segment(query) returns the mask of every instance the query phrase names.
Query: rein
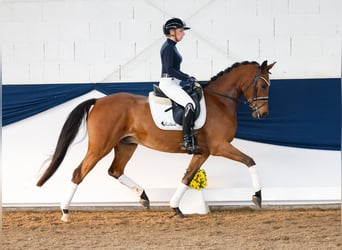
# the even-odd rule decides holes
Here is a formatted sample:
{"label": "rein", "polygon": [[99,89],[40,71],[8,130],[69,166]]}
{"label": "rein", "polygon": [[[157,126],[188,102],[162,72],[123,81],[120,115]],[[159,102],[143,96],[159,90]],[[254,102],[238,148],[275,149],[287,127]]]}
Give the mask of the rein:
{"label": "rein", "polygon": [[248,104],[248,101],[243,101],[239,99],[226,95],[204,88],[203,90],[206,92],[222,97],[228,99],[235,101],[237,103],[244,104]]}

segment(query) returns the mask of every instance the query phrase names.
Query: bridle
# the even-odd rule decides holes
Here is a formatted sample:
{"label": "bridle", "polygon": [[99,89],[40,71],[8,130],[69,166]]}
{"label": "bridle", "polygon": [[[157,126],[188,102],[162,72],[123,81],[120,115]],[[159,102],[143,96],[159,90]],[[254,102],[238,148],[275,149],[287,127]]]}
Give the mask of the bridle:
{"label": "bridle", "polygon": [[[256,74],[253,80],[243,91],[245,94],[245,92],[254,82],[254,88],[253,95],[252,99],[249,99],[246,104],[248,104],[250,108],[251,108],[253,112],[256,112],[257,118],[260,119],[260,114],[259,110],[265,105],[268,103],[268,96],[260,97],[257,96],[258,86],[257,82],[258,84],[259,79],[262,79],[268,86],[269,87],[270,86],[270,82],[262,76],[260,76],[261,69],[259,65]],[[258,106],[255,102],[260,101],[264,102],[262,104]]]}
{"label": "bridle", "polygon": [[[260,75],[261,71],[261,69],[259,65],[255,76],[253,79],[242,92],[244,92],[248,89],[253,85],[254,85],[253,96],[252,98],[246,101],[243,101],[239,99],[226,95],[204,88],[203,90],[209,93],[225,98],[230,99],[236,102],[237,103],[245,104],[249,106],[252,110],[254,112],[256,112],[258,119],[260,118],[260,114],[259,110],[266,104],[268,103],[268,96],[259,97],[257,96],[258,88],[258,84],[259,79],[261,79],[269,86],[271,85],[270,81]],[[259,106],[255,102],[260,101],[265,102]]]}

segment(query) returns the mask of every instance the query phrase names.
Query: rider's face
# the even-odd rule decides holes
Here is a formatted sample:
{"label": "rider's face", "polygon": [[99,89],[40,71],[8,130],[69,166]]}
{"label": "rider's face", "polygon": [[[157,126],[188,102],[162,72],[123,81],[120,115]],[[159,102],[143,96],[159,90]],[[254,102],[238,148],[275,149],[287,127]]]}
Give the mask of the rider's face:
{"label": "rider's face", "polygon": [[185,28],[176,28],[178,29],[171,30],[170,33],[176,40],[176,42],[178,42],[182,40],[185,34],[184,29]]}

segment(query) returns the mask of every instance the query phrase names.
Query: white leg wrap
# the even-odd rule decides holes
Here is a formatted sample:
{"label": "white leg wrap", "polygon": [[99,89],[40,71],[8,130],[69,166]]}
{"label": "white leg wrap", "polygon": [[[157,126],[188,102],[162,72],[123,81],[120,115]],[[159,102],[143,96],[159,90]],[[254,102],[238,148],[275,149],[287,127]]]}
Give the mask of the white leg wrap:
{"label": "white leg wrap", "polygon": [[139,196],[144,192],[143,188],[136,183],[127,176],[123,174],[118,179],[118,181],[122,184],[126,186],[133,191]]}
{"label": "white leg wrap", "polygon": [[170,201],[170,205],[172,208],[176,208],[179,207],[180,200],[181,200],[184,194],[188,189],[189,187],[186,185],[182,183],[178,186],[178,187],[176,191],[172,197]]}
{"label": "white leg wrap", "polygon": [[251,167],[249,167],[249,169],[252,181],[252,184],[255,192],[257,192],[261,190],[261,185],[260,185],[258,173],[255,165]]}
{"label": "white leg wrap", "polygon": [[61,209],[68,209],[72,200],[73,197],[77,189],[78,185],[72,182],[70,186],[69,191],[65,197],[64,198],[60,205]]}

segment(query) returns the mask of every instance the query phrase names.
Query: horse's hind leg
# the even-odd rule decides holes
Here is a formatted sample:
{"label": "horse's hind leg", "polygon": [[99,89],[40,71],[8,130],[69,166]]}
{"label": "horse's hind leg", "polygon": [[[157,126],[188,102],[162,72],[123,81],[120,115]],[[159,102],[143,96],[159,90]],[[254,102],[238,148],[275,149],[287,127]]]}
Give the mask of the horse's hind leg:
{"label": "horse's hind leg", "polygon": [[83,160],[78,167],[74,170],[72,178],[72,181],[68,192],[61,203],[62,216],[61,220],[65,222],[69,222],[70,220],[69,209],[70,204],[79,184],[82,182],[85,177],[93,168],[100,159],[105,156],[108,152],[97,153],[88,151],[87,154]]}
{"label": "horse's hind leg", "polygon": [[149,200],[143,188],[127,176],[124,174],[124,170],[127,163],[130,159],[137,148],[137,144],[129,143],[122,140],[115,148],[115,157],[111,166],[108,170],[108,174],[113,177],[117,179],[120,183],[124,185],[136,193],[140,198],[140,202],[144,207],[149,208],[150,205]]}

